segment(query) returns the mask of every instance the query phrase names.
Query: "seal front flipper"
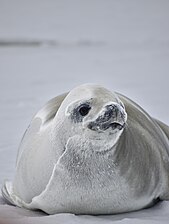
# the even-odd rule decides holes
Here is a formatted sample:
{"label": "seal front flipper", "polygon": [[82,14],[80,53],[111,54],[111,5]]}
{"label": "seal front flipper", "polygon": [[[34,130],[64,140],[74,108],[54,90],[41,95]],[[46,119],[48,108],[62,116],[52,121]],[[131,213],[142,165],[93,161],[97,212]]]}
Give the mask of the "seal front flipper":
{"label": "seal front flipper", "polygon": [[33,209],[34,210],[39,209],[43,211],[48,214],[54,214],[64,212],[68,212],[66,209],[65,197],[66,199],[69,197],[64,194],[65,189],[68,187],[69,183],[69,178],[70,178],[68,174],[66,176],[66,173],[64,169],[57,164],[56,164],[53,171],[52,175],[45,189],[40,195],[36,196],[33,198],[31,203],[25,203],[24,206],[25,207],[29,209]]}
{"label": "seal front flipper", "polygon": [[[35,196],[30,204],[25,204],[25,207],[31,209],[39,209],[49,214],[54,214],[64,212],[75,212],[74,203],[74,201],[76,201],[77,190],[75,180],[77,178],[78,168],[79,163],[81,163],[84,158],[81,153],[81,149],[76,151],[73,146],[76,141],[74,140],[79,140],[80,137],[74,136],[68,140],[65,151],[59,159],[57,163],[55,165],[50,179],[45,189],[39,196]],[[77,210],[78,211],[79,207]]]}
{"label": "seal front flipper", "polygon": [[49,214],[54,214],[64,212],[73,212],[73,208],[71,204],[75,199],[72,192],[76,192],[76,187],[73,179],[72,174],[74,175],[73,171],[73,167],[77,167],[77,163],[78,163],[80,158],[80,154],[75,152],[74,148],[72,147],[74,142],[74,137],[68,140],[65,151],[59,159],[57,163],[55,165],[50,179],[45,189],[40,195],[33,198],[31,203],[29,204],[25,204],[25,208],[26,207],[30,209],[39,209]]}

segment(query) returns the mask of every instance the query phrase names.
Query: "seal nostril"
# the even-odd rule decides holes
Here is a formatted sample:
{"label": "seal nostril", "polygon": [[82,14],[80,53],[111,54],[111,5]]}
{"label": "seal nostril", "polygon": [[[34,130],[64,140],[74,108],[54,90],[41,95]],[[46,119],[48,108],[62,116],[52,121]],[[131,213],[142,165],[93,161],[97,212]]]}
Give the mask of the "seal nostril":
{"label": "seal nostril", "polygon": [[104,113],[104,116],[102,116],[102,122],[106,122],[110,119],[112,118],[116,118],[118,114],[120,111],[118,105],[110,104],[111,105],[106,105],[105,108],[106,109]]}
{"label": "seal nostril", "polygon": [[112,128],[112,130],[119,129],[117,130],[122,130],[125,126],[125,122],[124,124],[116,123],[118,122],[108,123],[101,123],[99,124],[94,122],[90,122],[92,123],[89,123],[87,127],[91,130],[95,131],[99,131],[97,130],[102,131],[100,130],[104,131],[110,128]]}
{"label": "seal nostril", "polygon": [[89,123],[87,127],[92,130],[93,128],[93,127],[92,123]]}

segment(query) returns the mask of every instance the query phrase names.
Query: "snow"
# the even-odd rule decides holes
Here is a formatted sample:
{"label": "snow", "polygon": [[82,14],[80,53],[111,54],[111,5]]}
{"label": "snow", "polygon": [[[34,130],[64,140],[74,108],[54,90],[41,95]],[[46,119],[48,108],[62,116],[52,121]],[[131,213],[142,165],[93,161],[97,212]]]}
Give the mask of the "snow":
{"label": "snow", "polygon": [[97,223],[102,224],[107,224],[111,223],[115,224],[122,223],[126,224],[130,223],[131,224],[149,224],[154,223],[158,224],[163,223],[168,223],[169,215],[168,216],[169,207],[169,203],[167,202],[162,202],[152,208],[149,209],[145,209],[137,212],[127,213],[116,215],[99,216],[81,215],[77,215],[65,213],[66,214],[47,215],[43,213],[39,212],[35,212],[29,211],[25,209],[19,208],[12,206],[4,205],[0,205],[0,223],[5,224],[18,224],[22,223],[27,224],[39,223],[50,224],[58,223],[71,224],[93,224]]}
{"label": "snow", "polygon": [[[0,117],[0,186],[5,179],[13,179],[17,148],[22,136],[32,117],[47,100],[80,84],[92,82],[100,84],[110,89],[123,93],[137,102],[153,116],[169,124],[168,84],[169,78],[169,31],[168,27],[169,17],[169,0],[144,0],[140,1],[130,0],[88,0],[82,1],[74,0],[70,1],[36,0],[25,1],[21,0],[0,0],[0,102],[1,106]],[[163,202],[152,208],[132,213],[110,216],[76,216],[72,214],[62,214],[47,216],[41,213],[33,212],[7,205],[0,196],[0,224],[9,223],[104,223],[168,223],[169,215],[169,202]]]}

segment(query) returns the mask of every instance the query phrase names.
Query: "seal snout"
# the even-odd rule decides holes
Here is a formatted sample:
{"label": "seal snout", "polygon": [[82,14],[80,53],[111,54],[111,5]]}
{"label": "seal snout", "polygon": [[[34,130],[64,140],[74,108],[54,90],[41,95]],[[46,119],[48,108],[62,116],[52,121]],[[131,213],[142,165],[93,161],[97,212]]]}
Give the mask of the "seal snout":
{"label": "seal snout", "polygon": [[95,121],[91,121],[88,125],[88,128],[94,131],[101,131],[101,132],[106,130],[110,128],[112,129],[110,130],[121,130],[125,127],[125,123],[126,115],[125,111],[123,107],[117,103],[112,103],[107,105],[106,105],[103,109],[101,113],[96,119]]}

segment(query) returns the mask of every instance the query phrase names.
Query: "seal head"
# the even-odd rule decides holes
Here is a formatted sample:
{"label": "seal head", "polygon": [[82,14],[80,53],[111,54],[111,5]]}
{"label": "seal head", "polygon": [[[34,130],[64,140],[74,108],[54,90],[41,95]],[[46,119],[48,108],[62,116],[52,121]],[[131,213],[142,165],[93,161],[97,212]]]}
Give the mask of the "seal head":
{"label": "seal head", "polygon": [[[97,140],[108,141],[107,143],[112,146],[116,144],[116,143],[123,131],[127,120],[127,114],[124,105],[117,95],[100,86],[92,85],[83,85],[73,90],[68,97],[72,97],[72,95],[78,95],[80,89],[83,89],[81,99],[78,99],[68,104],[65,110],[65,120],[67,120],[67,124],[73,132],[72,135],[80,135],[85,138],[91,140]],[[103,146],[101,150],[105,150]]]}

